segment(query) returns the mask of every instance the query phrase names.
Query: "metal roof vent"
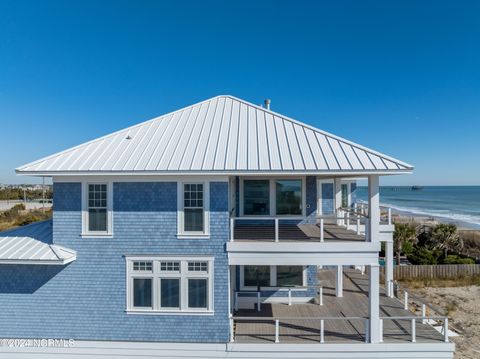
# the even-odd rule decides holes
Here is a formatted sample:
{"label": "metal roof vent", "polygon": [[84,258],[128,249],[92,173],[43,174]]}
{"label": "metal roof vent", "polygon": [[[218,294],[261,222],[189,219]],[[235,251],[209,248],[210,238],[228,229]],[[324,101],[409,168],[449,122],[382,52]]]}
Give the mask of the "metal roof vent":
{"label": "metal roof vent", "polygon": [[271,100],[272,99],[265,99],[264,102],[264,107],[268,110],[270,110]]}
{"label": "metal roof vent", "polygon": [[128,136],[124,139],[129,140],[133,138],[129,135],[126,135]]}

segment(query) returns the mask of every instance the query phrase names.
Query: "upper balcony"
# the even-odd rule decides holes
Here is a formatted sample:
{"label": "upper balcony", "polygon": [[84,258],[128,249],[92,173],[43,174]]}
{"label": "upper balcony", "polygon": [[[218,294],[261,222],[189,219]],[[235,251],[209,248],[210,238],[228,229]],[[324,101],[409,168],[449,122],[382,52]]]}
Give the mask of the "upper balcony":
{"label": "upper balcony", "polygon": [[[393,227],[391,220],[391,211],[385,207],[380,218],[378,239],[373,241],[368,239],[368,210],[366,205],[355,205],[353,209],[343,208],[336,211],[337,216],[316,216],[312,218],[255,217],[247,216],[230,218],[230,239],[227,245],[227,250],[230,254],[231,264],[262,264],[263,260],[282,262],[292,264],[318,264],[320,259],[323,264],[327,264],[329,260],[336,261],[344,259],[346,263],[362,265],[374,260],[380,250],[380,241],[392,239]],[[325,258],[333,252],[336,256],[328,256],[332,259]]]}

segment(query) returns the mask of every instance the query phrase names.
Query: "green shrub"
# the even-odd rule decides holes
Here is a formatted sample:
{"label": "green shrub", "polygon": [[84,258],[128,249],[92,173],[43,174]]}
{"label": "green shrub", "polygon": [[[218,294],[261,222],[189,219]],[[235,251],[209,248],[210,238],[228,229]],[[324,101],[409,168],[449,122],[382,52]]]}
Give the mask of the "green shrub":
{"label": "green shrub", "polygon": [[23,226],[31,223],[36,222],[41,220],[41,218],[31,213],[29,213],[25,215],[20,217],[15,221],[15,225],[18,226]]}
{"label": "green shrub", "polygon": [[475,264],[475,262],[473,259],[469,258],[464,258],[457,255],[449,255],[445,258],[443,258],[442,263],[443,264]]}
{"label": "green shrub", "polygon": [[427,265],[438,264],[439,255],[436,251],[430,250],[424,247],[414,246],[412,251],[407,257],[408,261],[413,264],[418,265]]}

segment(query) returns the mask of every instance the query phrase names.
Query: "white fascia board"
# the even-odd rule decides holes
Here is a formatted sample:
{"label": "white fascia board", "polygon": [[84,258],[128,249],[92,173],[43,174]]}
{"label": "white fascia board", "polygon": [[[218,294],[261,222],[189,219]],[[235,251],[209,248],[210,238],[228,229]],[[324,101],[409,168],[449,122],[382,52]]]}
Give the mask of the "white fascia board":
{"label": "white fascia board", "polygon": [[302,265],[373,265],[378,264],[378,252],[370,253],[340,253],[336,254],[328,253],[265,253],[253,252],[235,253],[229,252],[228,257],[229,265],[293,265],[297,266]]}
{"label": "white fascia board", "polygon": [[321,253],[336,254],[356,252],[357,253],[377,253],[381,250],[379,242],[350,241],[328,242],[303,242],[299,243],[285,242],[272,242],[250,241],[232,241],[227,243],[227,252],[244,252],[275,253]]}
{"label": "white fascia board", "polygon": [[67,172],[45,171],[23,171],[15,170],[18,175],[47,177],[64,176],[125,176],[202,176],[209,175],[213,176],[218,175],[231,176],[283,176],[288,175],[334,176],[356,176],[379,175],[388,175],[413,174],[413,170],[365,170],[361,171],[357,170],[311,171],[304,171],[300,170],[294,171],[210,171],[187,171],[183,172],[177,171],[111,171],[87,171],[79,172],[75,171]]}
{"label": "white fascia board", "polygon": [[57,260],[27,260],[29,259],[24,260],[16,259],[12,260],[4,259],[0,259],[0,264],[13,265],[65,265],[76,260],[76,256],[74,256],[67,259]]}

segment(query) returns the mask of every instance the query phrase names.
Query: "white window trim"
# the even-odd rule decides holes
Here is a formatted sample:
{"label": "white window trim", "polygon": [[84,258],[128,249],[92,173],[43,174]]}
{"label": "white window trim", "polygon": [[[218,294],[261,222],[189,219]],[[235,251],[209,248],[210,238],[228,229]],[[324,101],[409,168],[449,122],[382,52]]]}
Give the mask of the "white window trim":
{"label": "white window trim", "polygon": [[[126,274],[126,312],[129,314],[140,314],[163,315],[167,314],[184,315],[212,315],[214,312],[214,257],[184,257],[148,255],[150,256],[125,256]],[[180,278],[180,308],[160,308],[160,280],[163,278]],[[137,308],[133,306],[133,278],[152,278],[152,308]],[[207,295],[207,308],[188,308],[188,279],[197,278],[206,279],[208,284]],[[180,261],[180,273],[170,272],[160,272],[160,261]],[[191,261],[203,261],[208,262],[208,273],[200,272],[188,272],[188,264]],[[153,261],[153,269],[151,272],[145,271],[133,271],[133,261]]]}
{"label": "white window trim", "polygon": [[[81,237],[84,238],[113,238],[113,181],[83,181],[82,184],[82,201],[82,230]],[[88,231],[88,221],[89,217],[88,214],[88,184],[107,184],[107,231]]]}
{"label": "white window trim", "polygon": [[[288,219],[302,219],[306,218],[306,180],[305,176],[291,177],[285,177],[278,176],[274,177],[240,177],[240,196],[239,200],[240,210],[240,215],[243,217],[261,218],[262,217],[278,217]],[[276,215],[276,180],[301,180],[302,184],[302,215]],[[244,215],[244,180],[269,180],[269,214],[264,216],[262,215]]]}
{"label": "white window trim", "polygon": [[[272,291],[285,289],[289,289],[289,288],[293,291],[306,291],[306,288],[300,288],[285,286],[277,286],[277,266],[270,266],[270,286],[266,287],[259,287],[263,290],[272,290]],[[256,291],[258,287],[254,286],[245,286],[244,275],[244,265],[240,265],[240,290],[245,291]],[[303,266],[303,281],[302,286],[308,286],[308,266]]]}
{"label": "white window trim", "polygon": [[[177,181],[177,239],[210,239],[210,181],[194,181],[196,180],[188,181]],[[183,212],[184,204],[184,184],[203,184],[204,192],[203,196],[204,214],[204,232],[190,232],[184,230],[184,210]]]}

